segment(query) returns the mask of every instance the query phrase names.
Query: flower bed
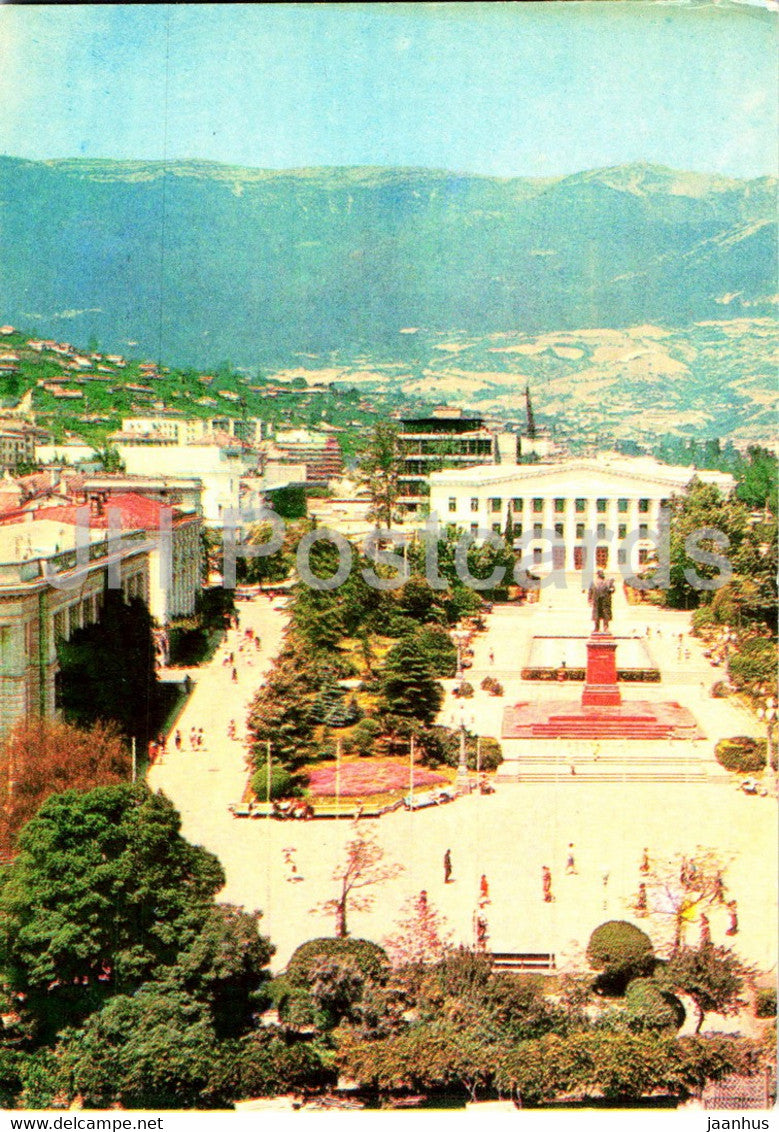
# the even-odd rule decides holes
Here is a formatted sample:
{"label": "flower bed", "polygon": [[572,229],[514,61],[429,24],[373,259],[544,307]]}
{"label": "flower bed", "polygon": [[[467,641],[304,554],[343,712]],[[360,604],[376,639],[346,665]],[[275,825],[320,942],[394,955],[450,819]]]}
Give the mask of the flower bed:
{"label": "flower bed", "polygon": [[[342,761],[340,771],[340,793],[342,797],[364,797],[407,790],[409,786],[409,768],[407,759],[371,758],[352,761]],[[312,768],[308,773],[309,781],[308,792],[311,797],[334,797],[336,793],[336,762],[329,762]],[[415,766],[413,773],[414,789],[442,784],[448,781],[446,776],[421,766]]]}

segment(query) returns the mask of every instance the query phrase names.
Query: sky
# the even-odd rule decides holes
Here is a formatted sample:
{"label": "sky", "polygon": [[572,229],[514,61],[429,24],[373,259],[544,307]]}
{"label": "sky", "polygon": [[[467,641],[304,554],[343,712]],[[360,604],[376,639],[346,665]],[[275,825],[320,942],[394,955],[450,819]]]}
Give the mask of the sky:
{"label": "sky", "polygon": [[776,10],[728,3],[623,3],[120,5],[0,6],[0,153],[34,159],[85,157],[150,160],[201,159],[271,169],[329,165],[421,166],[500,176],[554,176],[629,162],[651,162],[676,168],[746,177],[776,174],[778,129]]}

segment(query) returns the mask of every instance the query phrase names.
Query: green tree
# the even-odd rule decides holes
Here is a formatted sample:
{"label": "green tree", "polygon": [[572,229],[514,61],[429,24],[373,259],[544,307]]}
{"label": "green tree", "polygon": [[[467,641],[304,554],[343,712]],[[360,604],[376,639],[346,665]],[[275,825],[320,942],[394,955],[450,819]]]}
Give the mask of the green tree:
{"label": "green tree", "polygon": [[151,794],[143,785],[102,786],[85,794],[72,791],[50,797],[22,831],[18,839],[19,853],[7,872],[0,895],[0,965],[11,993],[23,996],[23,1012],[44,1038],[90,1014],[111,994],[133,991],[161,967],[175,965],[182,951],[191,946],[209,916],[213,896],[225,881],[216,857],[180,837],[180,818],[165,796]]}
{"label": "green tree", "polygon": [[[708,553],[715,553],[732,563],[749,531],[749,510],[743,503],[722,496],[716,487],[694,480],[686,494],[672,499],[670,519],[670,582],[666,590],[666,602],[674,608],[694,608],[714,591],[700,587],[716,581],[722,572],[719,566],[693,560],[685,545],[688,538],[695,537],[699,548]],[[713,528],[727,537],[729,546],[717,548],[711,538],[703,538],[695,533]]]}
{"label": "green tree", "polygon": [[389,652],[385,659],[381,676],[381,689],[386,709],[391,714],[419,720],[426,724],[431,724],[439,711],[443,700],[443,689],[434,676],[430,662],[417,639],[407,637],[402,639]]}
{"label": "green tree", "polygon": [[660,978],[672,990],[688,995],[693,1001],[698,1011],[698,1019],[695,1032],[699,1034],[706,1013],[714,1012],[728,1016],[736,1013],[746,1004],[742,997],[747,970],[735,954],[729,949],[708,943],[697,948],[683,947],[678,949],[661,972]]}
{"label": "green tree", "polygon": [[133,995],[119,994],[88,1019],[82,1029],[66,1031],[56,1050],[63,1078],[69,1081],[71,1095],[79,1094],[88,1108],[107,1109],[118,1104],[127,1109],[205,1109],[225,1106],[228,1099],[219,1088],[221,1052],[210,1016],[203,1004],[185,992],[153,982],[140,987]]}
{"label": "green tree", "polygon": [[378,525],[386,529],[391,528],[394,512],[400,492],[399,485],[399,477],[402,464],[402,455],[396,426],[385,423],[379,423],[375,425],[366,449],[360,460],[360,482],[368,489],[371,500],[371,516]]}
{"label": "green tree", "polygon": [[299,766],[308,757],[316,723],[315,703],[317,695],[318,671],[310,656],[292,640],[288,640],[250,706],[247,722],[255,765],[258,770],[265,765],[268,741],[272,746],[272,758],[287,767]]}
{"label": "green tree", "polygon": [[265,996],[269,979],[268,965],[275,950],[267,938],[259,934],[259,913],[248,913],[239,907],[221,904],[210,907],[190,945],[179,955],[171,974],[199,1002],[208,1005],[218,1037],[238,1035],[248,1028],[255,1013],[267,1004]]}

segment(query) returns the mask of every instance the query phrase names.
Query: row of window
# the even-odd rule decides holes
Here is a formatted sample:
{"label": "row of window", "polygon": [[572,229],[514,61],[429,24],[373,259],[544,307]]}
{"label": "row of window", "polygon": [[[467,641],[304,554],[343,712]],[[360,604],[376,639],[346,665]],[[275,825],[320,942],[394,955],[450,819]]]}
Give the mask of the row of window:
{"label": "row of window", "polygon": [[[607,539],[607,528],[605,523],[597,523],[594,536],[599,539]],[[650,538],[648,524],[643,523],[638,526],[638,539],[646,539]],[[575,538],[582,541],[585,537],[585,523],[576,523]],[[533,523],[532,528],[532,537],[540,539],[544,528],[542,523]],[[617,531],[617,538],[621,541],[627,537],[628,528],[626,524],[618,524]],[[513,538],[520,538],[523,533],[523,523],[512,523]],[[562,539],[564,535],[563,524],[556,523],[553,528],[555,537]],[[501,522],[492,522],[491,528],[494,533],[503,533]],[[471,523],[470,528],[471,535],[476,535],[481,528],[478,523]]]}
{"label": "row of window", "polygon": [[[523,512],[525,502],[523,498],[514,498],[509,501],[496,497],[488,500],[488,510],[493,513],[501,513],[508,502],[514,513]],[[553,502],[555,514],[565,514],[570,500],[563,498],[555,498]],[[528,501],[534,513],[543,513],[546,499],[541,496]],[[586,513],[589,500],[585,498],[576,498],[574,502],[575,512],[579,514]],[[609,500],[605,498],[597,498],[595,502],[597,513],[606,514]],[[638,499],[638,513],[646,514],[650,510],[650,499]],[[617,509],[619,513],[628,513],[629,499],[617,499]],[[470,501],[471,512],[478,512],[482,502],[473,496]],[[449,512],[455,512],[457,508],[457,497],[450,497],[448,503]],[[667,501],[662,499],[661,506],[667,505]]]}

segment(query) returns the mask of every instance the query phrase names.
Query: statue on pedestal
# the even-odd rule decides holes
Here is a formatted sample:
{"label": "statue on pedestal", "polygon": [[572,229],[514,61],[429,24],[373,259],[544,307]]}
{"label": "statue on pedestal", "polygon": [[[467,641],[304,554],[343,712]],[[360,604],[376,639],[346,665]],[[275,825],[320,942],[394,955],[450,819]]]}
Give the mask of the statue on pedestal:
{"label": "statue on pedestal", "polygon": [[594,631],[607,633],[612,616],[612,595],[615,589],[613,578],[607,581],[603,570],[598,570],[596,578],[589,588],[588,597],[591,606]]}

